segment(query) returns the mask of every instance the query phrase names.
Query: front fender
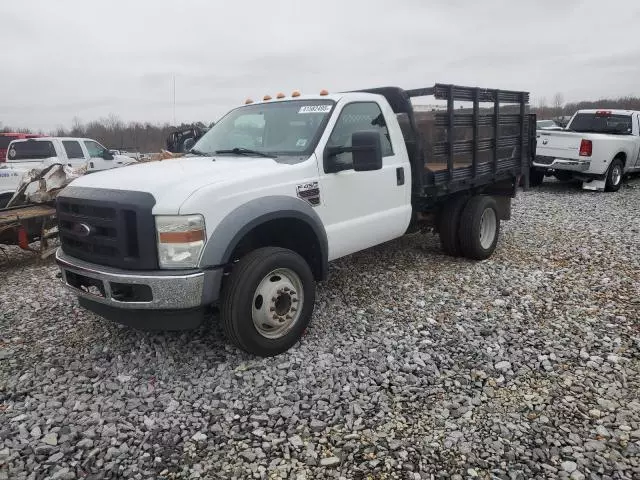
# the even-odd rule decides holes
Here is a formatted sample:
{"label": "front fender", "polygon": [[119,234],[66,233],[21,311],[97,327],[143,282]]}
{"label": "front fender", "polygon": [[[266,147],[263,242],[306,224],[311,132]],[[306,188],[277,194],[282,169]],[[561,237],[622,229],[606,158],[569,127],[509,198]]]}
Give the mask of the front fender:
{"label": "front fender", "polygon": [[227,264],[232,260],[231,256],[236,247],[244,236],[260,224],[276,219],[291,218],[304,221],[312,228],[318,238],[323,260],[323,277],[325,276],[328,266],[328,244],[327,235],[320,217],[309,204],[302,200],[287,196],[268,196],[250,201],[238,207],[232,211],[215,227],[206,244],[200,263],[201,268],[209,268]]}

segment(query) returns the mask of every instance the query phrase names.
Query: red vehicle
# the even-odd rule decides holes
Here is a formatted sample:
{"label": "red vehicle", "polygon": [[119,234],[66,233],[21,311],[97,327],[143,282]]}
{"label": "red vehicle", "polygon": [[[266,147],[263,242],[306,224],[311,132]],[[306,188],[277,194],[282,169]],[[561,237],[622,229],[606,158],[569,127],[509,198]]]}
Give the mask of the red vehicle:
{"label": "red vehicle", "polygon": [[0,163],[6,162],[8,147],[11,141],[18,139],[25,139],[32,138],[43,137],[43,135],[27,133],[20,133],[8,132],[6,133],[0,133]]}

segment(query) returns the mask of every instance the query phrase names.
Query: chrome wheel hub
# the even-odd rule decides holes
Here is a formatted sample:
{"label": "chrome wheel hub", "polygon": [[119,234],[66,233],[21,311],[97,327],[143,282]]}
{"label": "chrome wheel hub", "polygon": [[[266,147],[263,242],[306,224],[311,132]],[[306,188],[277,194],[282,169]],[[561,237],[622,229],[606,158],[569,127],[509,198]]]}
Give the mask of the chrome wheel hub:
{"label": "chrome wheel hub", "polygon": [[292,270],[283,268],[272,271],[261,280],[253,296],[252,317],[255,328],[264,338],[275,339],[280,338],[288,333],[300,318],[304,299],[303,294],[302,282],[297,274]]}
{"label": "chrome wheel hub", "polygon": [[480,243],[483,249],[489,249],[493,243],[495,238],[496,232],[497,221],[496,212],[491,208],[486,208],[481,216],[480,225]]}
{"label": "chrome wheel hub", "polygon": [[612,172],[611,179],[613,185],[617,185],[620,183],[622,175],[621,168],[617,165],[616,164],[613,168]]}

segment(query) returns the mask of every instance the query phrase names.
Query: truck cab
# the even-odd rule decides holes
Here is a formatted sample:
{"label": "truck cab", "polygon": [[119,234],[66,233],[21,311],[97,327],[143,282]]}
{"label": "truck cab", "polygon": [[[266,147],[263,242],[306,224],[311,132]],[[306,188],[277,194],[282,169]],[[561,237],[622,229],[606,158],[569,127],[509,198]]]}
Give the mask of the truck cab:
{"label": "truck cab", "polygon": [[21,139],[38,138],[44,136],[44,135],[16,132],[2,132],[0,135],[0,164],[5,163],[9,144],[14,140]]}
{"label": "truck cab", "polygon": [[74,168],[86,166],[89,172],[105,170],[136,162],[132,158],[121,155],[114,155],[97,141],[87,138],[61,137],[44,137],[31,139],[15,140],[10,143],[7,152],[7,167],[18,169],[28,169],[38,167],[45,167],[55,163],[59,163]]}
{"label": "truck cab", "polygon": [[[500,221],[509,219],[510,201],[523,173],[528,172],[533,130],[525,109],[528,95],[524,93],[438,85],[430,89],[407,91],[395,87],[345,93],[267,97],[232,110],[211,128],[184,157],[165,162],[153,162],[81,177],[59,194],[57,201],[61,246],[56,255],[64,283],[78,295],[81,305],[106,318],[144,329],[194,328],[212,305],[218,307],[225,334],[236,346],[258,355],[273,355],[287,350],[299,339],[312,317],[316,281],[326,280],[330,261],[396,238],[427,224],[439,230],[445,253],[479,260],[490,257],[497,245]],[[429,94],[454,101],[473,100],[474,110],[428,115],[430,141],[424,142],[409,97]],[[487,121],[513,129],[503,139],[478,137]],[[514,113],[499,119],[499,105],[503,101],[520,102]],[[482,115],[478,104],[491,101],[490,115]],[[447,127],[444,136],[433,133]]]}

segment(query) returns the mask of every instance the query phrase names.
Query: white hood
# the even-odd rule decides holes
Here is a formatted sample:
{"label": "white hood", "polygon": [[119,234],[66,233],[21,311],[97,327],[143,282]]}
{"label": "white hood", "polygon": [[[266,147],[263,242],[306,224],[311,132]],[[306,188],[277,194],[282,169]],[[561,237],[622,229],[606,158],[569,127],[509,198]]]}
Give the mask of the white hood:
{"label": "white hood", "polygon": [[89,174],[79,178],[72,182],[72,186],[147,192],[152,194],[158,203],[172,204],[178,206],[195,191],[205,186],[220,183],[239,183],[251,178],[275,172],[288,167],[268,158],[262,158],[221,156],[219,157],[190,157],[137,164]]}

